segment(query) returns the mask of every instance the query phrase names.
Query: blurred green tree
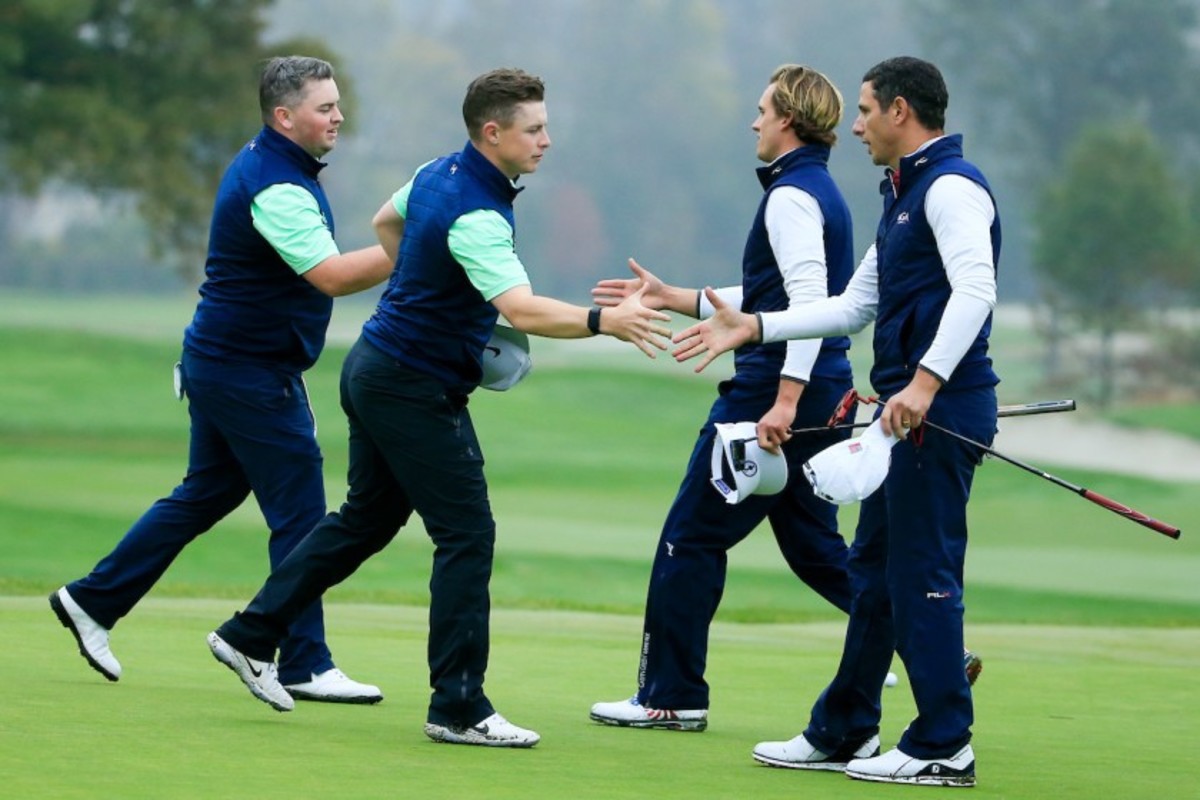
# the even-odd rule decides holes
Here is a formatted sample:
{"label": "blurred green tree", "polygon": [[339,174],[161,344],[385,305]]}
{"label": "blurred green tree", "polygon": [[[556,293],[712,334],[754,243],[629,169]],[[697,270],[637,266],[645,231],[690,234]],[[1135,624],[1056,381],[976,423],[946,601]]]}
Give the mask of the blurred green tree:
{"label": "blurred green tree", "polygon": [[[476,43],[467,56],[473,70],[513,63],[539,75],[546,81],[550,136],[555,143],[542,175],[528,181],[531,191],[522,199],[518,234],[540,291],[580,297],[596,278],[628,274],[626,258],[632,255],[670,281],[691,284],[738,282],[742,243],[760,187],[754,177],[754,135],[749,129],[765,72],[743,96],[737,93],[726,40],[729,22],[718,0],[570,0],[466,0],[448,24],[451,41]],[[730,200],[731,191],[744,190],[746,201]],[[522,35],[537,18],[537,37]]]}
{"label": "blurred green tree", "polygon": [[918,34],[946,74],[954,101],[961,98],[979,124],[978,136],[1013,157],[1010,166],[1019,177],[1036,185],[1054,175],[1068,149],[1076,142],[1082,129],[1093,123],[1136,120],[1145,124],[1186,163],[1200,163],[1200,104],[1195,103],[1193,86],[1200,69],[1200,49],[1195,42],[1200,29],[1200,4],[1193,0],[1080,0],[1067,3],[1048,3],[1043,0],[976,0],[967,4],[953,0],[917,0],[922,13]]}
{"label": "blurred green tree", "polygon": [[1115,371],[1113,345],[1115,333],[1124,328],[1142,325],[1149,314],[1160,314],[1164,305],[1158,301],[1196,270],[1181,268],[1186,263],[1197,264],[1188,247],[1190,227],[1183,188],[1172,176],[1165,156],[1146,127],[1133,123],[1117,126],[1099,126],[1086,129],[1068,152],[1060,176],[1046,184],[1040,205],[1033,263],[1055,308],[1100,337],[1097,362],[1098,400],[1103,408],[1112,402]]}
{"label": "blurred green tree", "polygon": [[207,237],[207,220],[215,187],[224,166],[257,126],[257,75],[264,57],[294,51],[330,58],[325,49],[313,41],[295,40],[267,47],[262,43],[263,13],[272,0],[7,0],[0,7],[0,93],[7,107],[0,119],[0,190],[34,193],[55,181],[101,192],[129,193],[136,197],[139,213],[148,222],[155,252],[172,255],[195,275]]}
{"label": "blurred green tree", "polygon": [[[1048,3],[1041,0],[976,0],[970,4],[948,0],[917,0],[920,23],[916,29],[925,47],[946,72],[953,104],[961,104],[974,126],[973,140],[1007,158],[988,170],[991,177],[1011,180],[1011,204],[1023,210],[1026,219],[1008,218],[1004,259],[1010,282],[1013,266],[1024,267],[1026,259],[1036,279],[1029,295],[1047,312],[1040,330],[1046,344],[1045,378],[1052,383],[1062,380],[1066,366],[1061,357],[1067,320],[1058,318],[1065,299],[1053,293],[1055,284],[1079,289],[1069,271],[1055,283],[1050,273],[1060,268],[1043,257],[1047,241],[1057,240],[1060,233],[1047,223],[1036,200],[1050,182],[1061,182],[1066,157],[1089,126],[1137,123],[1148,129],[1170,158],[1170,170],[1195,171],[1200,165],[1200,105],[1193,100],[1195,75],[1200,73],[1200,2],[1193,0],[1075,0],[1069,3]],[[1124,285],[1123,276],[1106,274],[1103,270],[1118,267],[1112,259],[1090,260],[1088,289],[1098,291]],[[1165,298],[1169,306],[1195,299],[1200,277],[1192,270],[1177,276],[1177,285],[1188,289]],[[1104,187],[1104,195],[1124,192],[1124,182]],[[1080,239],[1073,245],[1092,251],[1101,250]],[[1100,158],[1095,168],[1105,169]]]}

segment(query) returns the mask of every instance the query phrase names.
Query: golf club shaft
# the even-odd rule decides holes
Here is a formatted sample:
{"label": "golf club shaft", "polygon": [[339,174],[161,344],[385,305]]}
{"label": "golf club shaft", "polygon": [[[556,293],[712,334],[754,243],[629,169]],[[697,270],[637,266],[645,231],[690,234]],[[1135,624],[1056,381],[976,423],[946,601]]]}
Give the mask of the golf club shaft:
{"label": "golf club shaft", "polygon": [[[1049,401],[999,406],[997,410],[997,417],[1021,416],[1072,411],[1077,407],[1073,399],[1062,399]],[[860,423],[844,424],[795,429],[788,431],[793,435],[798,434],[837,430],[855,429],[869,427],[870,421]]]}
{"label": "golf club shaft", "polygon": [[992,448],[939,425],[925,420],[922,424],[951,436],[977,448],[986,453],[1069,490],[1104,508],[1173,539],[1178,539],[1182,533],[1179,528],[1149,517],[1125,505],[1092,491],[1074,484],[1016,459],[1005,455]]}
{"label": "golf club shaft", "polygon": [[1073,411],[1077,408],[1074,399],[1063,399],[1028,403],[998,406],[997,417],[1020,416]]}

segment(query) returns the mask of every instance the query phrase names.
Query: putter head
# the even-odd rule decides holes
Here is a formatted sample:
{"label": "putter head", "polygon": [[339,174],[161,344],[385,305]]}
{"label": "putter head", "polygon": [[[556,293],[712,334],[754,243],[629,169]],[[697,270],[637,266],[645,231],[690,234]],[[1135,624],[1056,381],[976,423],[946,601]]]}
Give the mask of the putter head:
{"label": "putter head", "polygon": [[859,395],[855,388],[851,388],[844,394],[827,422],[827,427],[833,428],[842,423],[849,412],[859,402]]}
{"label": "putter head", "polygon": [[746,443],[750,439],[742,438],[729,441],[730,458],[731,464],[735,471],[741,471],[745,469],[746,455]]}

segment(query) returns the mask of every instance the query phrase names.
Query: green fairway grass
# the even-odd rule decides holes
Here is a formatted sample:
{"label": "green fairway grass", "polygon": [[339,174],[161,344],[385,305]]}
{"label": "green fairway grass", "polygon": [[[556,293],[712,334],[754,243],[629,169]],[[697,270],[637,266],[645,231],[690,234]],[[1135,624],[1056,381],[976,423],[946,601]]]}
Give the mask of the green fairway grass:
{"label": "green fairway grass", "polygon": [[[748,754],[757,740],[798,734],[811,703],[837,664],[843,618],[788,573],[767,530],[757,531],[731,552],[728,584],[714,631],[709,676],[714,687],[712,729],[700,735],[606,729],[586,721],[589,704],[632,694],[643,600],[658,532],[715,391],[720,363],[699,377],[664,356],[652,363],[630,349],[600,349],[600,339],[578,343],[581,358],[563,357],[575,343],[534,349],[536,370],[508,393],[476,392],[470,404],[483,444],[498,533],[493,595],[495,644],[487,688],[500,711],[545,736],[535,751],[512,753],[433,745],[420,732],[427,698],[424,621],[431,547],[417,518],[389,547],[328,594],[331,644],[341,666],[358,679],[381,684],[388,700],[372,709],[302,705],[283,716],[258,703],[207,652],[203,635],[248,600],[266,576],[265,530],[252,500],[185,551],[150,595],[114,632],[114,647],[127,672],[116,686],[89,670],[45,603],[50,590],[89,571],[145,509],[179,482],[186,462],[187,406],[172,397],[170,371],[192,303],[77,305],[79,326],[53,323],[54,303],[0,301],[0,642],[7,653],[0,666],[0,798],[404,797],[473,795],[532,798],[868,796],[907,791],[755,765]],[[971,542],[967,566],[967,640],[987,664],[976,694],[980,795],[1000,798],[1189,796],[1200,772],[1182,752],[1199,731],[1200,692],[1189,675],[1200,658],[1200,486],[1038,465],[1184,529],[1179,542],[1161,536],[1003,462],[987,460],[978,471],[970,508]],[[337,337],[307,378],[325,452],[328,500],[335,506],[345,492],[345,422],[337,403],[337,376],[348,339]],[[914,710],[904,683],[885,696],[884,744],[893,744]],[[856,519],[853,505],[841,511],[846,531]]]}
{"label": "green fairway grass", "polygon": [[[433,744],[421,733],[427,699],[423,608],[332,603],[327,611],[333,648],[350,674],[379,683],[387,698],[379,706],[361,707],[298,703],[295,712],[281,715],[251,697],[234,675],[208,654],[203,635],[234,609],[228,601],[147,599],[113,639],[126,670],[119,684],[108,684],[78,657],[71,636],[58,625],[43,598],[1,598],[0,622],[9,656],[0,662],[4,717],[0,732],[0,767],[6,798],[446,797],[542,798],[863,798],[923,791],[853,782],[840,775],[765,768],[752,761],[749,751],[762,738],[789,738],[802,730],[810,704],[835,666],[842,628],[834,623],[770,625],[715,624],[708,675],[713,688],[710,729],[703,734],[619,729],[590,723],[586,712],[593,701],[618,699],[632,692],[639,621],[633,616],[497,610],[487,689],[501,713],[542,733],[543,741],[531,751],[507,751]],[[981,625],[971,632],[986,661],[975,695],[978,720],[975,735],[980,797],[1073,799],[1186,797],[1195,788],[1196,766],[1184,751],[1200,732],[1193,675],[1200,649],[1196,631]],[[884,694],[883,744],[892,745],[914,712],[906,682]]]}
{"label": "green fairway grass", "polygon": [[[677,371],[543,364],[516,390],[506,393],[477,392],[471,404],[484,448],[499,531],[495,599],[500,606],[639,613],[658,531],[714,392],[711,381]],[[170,396],[170,369],[178,344],[52,329],[0,327],[0,482],[0,593],[41,593],[91,567],[155,498],[168,493],[183,474],[187,440],[187,407]],[[979,471],[970,509],[972,540],[968,561],[970,620],[1111,625],[1193,625],[1200,616],[1200,551],[1194,537],[1171,541],[1005,463],[987,460]],[[266,570],[263,523],[251,501],[185,551],[155,590],[156,596],[247,598],[258,587]],[[797,583],[784,568],[769,532],[761,529],[731,553],[730,587],[720,613],[723,620],[779,622],[838,619],[837,613]],[[332,595],[348,602],[424,602],[431,545],[417,520],[385,551]],[[1188,529],[1198,530],[1193,486],[1063,469],[1059,474]],[[345,492],[345,422],[337,403],[337,373],[345,345],[333,345],[308,379],[324,449],[329,503],[339,503]],[[847,530],[854,524],[855,506],[841,512]]]}

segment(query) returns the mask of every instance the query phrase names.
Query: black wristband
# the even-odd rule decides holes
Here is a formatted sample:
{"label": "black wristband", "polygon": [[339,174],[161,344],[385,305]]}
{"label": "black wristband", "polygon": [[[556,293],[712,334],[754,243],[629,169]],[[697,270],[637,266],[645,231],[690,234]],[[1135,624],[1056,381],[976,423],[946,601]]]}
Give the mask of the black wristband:
{"label": "black wristband", "polygon": [[600,333],[600,319],[602,307],[594,307],[589,310],[587,317],[587,327],[593,336]]}

